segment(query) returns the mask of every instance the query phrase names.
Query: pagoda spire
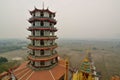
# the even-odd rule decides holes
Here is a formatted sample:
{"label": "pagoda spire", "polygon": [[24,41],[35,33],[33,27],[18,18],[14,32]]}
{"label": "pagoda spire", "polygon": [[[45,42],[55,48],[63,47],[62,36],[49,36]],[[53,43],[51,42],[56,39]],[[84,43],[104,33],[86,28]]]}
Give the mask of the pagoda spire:
{"label": "pagoda spire", "polygon": [[43,9],[44,11],[44,1],[42,4]]}

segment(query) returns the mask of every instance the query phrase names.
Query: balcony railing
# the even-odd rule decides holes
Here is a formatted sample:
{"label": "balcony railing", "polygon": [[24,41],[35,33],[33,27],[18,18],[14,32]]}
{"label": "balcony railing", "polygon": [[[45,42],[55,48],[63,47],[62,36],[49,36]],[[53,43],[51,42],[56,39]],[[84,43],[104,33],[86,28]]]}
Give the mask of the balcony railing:
{"label": "balcony railing", "polygon": [[46,45],[41,46],[43,45],[39,46],[35,46],[30,44],[28,46],[29,49],[38,50],[45,49],[43,50],[53,49],[57,47],[57,46],[56,42],[54,45],[50,45],[44,46]]}
{"label": "balcony railing", "polygon": [[45,65],[41,66],[36,66],[31,64],[30,66],[29,64],[29,67],[35,70],[47,70],[52,68],[58,64],[58,62],[57,62],[55,63],[54,63],[48,66]]}
{"label": "balcony railing", "polygon": [[51,19],[55,21],[56,21],[56,19],[48,17],[43,17],[45,16],[41,17],[43,16],[31,16],[33,17],[29,18],[29,20],[35,18],[44,18]]}
{"label": "balcony railing", "polygon": [[37,57],[29,55],[28,58],[29,59],[33,61],[46,61],[51,60],[59,56],[57,55],[59,54],[55,54],[47,57]]}
{"label": "balcony railing", "polygon": [[57,46],[57,43],[53,43],[55,44],[45,45],[43,45],[39,44],[41,45],[37,45],[29,44],[28,46],[40,47],[46,47]]}
{"label": "balcony railing", "polygon": [[52,55],[38,55],[40,56],[34,55],[30,53],[28,54],[33,58],[46,58],[47,56],[47,58],[57,54],[57,52],[55,53],[50,54]]}
{"label": "balcony railing", "polygon": [[33,40],[33,39],[37,40],[46,39],[50,40],[53,39],[57,39],[59,37],[55,36],[30,36],[27,38]]}
{"label": "balcony railing", "polygon": [[57,30],[57,28],[53,26],[42,26],[38,25],[40,26],[35,26],[31,25],[28,29],[40,28],[44,28],[49,29],[47,28]]}

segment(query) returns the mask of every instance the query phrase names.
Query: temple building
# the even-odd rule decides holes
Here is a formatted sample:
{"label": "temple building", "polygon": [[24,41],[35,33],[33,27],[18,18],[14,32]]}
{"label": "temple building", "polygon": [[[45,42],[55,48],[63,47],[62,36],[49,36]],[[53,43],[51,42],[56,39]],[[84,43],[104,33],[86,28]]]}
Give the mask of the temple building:
{"label": "temple building", "polygon": [[31,16],[32,17],[28,20],[31,25],[28,29],[31,33],[31,35],[27,37],[31,42],[28,46],[29,51],[28,60],[30,61],[25,62],[15,69],[8,71],[10,72],[6,74],[9,75],[1,80],[67,80],[68,74],[68,65],[67,61],[64,60],[60,58],[56,50],[57,46],[57,43],[56,45],[55,40],[57,39],[57,35],[56,37],[55,32],[58,30],[53,26],[58,22],[54,19],[55,15],[56,14],[48,9],[39,9],[35,8],[34,10],[30,11]]}
{"label": "temple building", "polygon": [[83,60],[80,66],[80,69],[73,74],[73,79],[71,80],[99,80],[99,78],[96,73],[96,69],[93,62],[91,57],[91,53],[89,51],[86,56]]}

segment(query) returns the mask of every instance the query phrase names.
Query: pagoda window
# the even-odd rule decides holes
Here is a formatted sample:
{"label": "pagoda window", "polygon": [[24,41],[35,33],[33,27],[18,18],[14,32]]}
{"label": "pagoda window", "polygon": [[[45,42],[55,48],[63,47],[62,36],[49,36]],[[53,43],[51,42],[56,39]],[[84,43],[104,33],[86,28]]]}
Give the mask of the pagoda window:
{"label": "pagoda window", "polygon": [[45,65],[45,62],[43,61],[40,62],[41,65]]}
{"label": "pagoda window", "polygon": [[49,16],[50,19],[52,17],[50,13]]}
{"label": "pagoda window", "polygon": [[35,23],[33,21],[32,26],[35,26]]}
{"label": "pagoda window", "polygon": [[33,36],[35,36],[35,31],[31,32],[33,33]]}
{"label": "pagoda window", "polygon": [[35,44],[35,40],[33,40],[32,44],[33,42],[33,47]]}
{"label": "pagoda window", "polygon": [[54,64],[53,60],[51,60],[51,64]]}
{"label": "pagoda window", "polygon": [[35,50],[33,50],[33,55],[35,55]]}
{"label": "pagoda window", "polygon": [[44,13],[42,11],[41,13],[41,17],[44,17]]}
{"label": "pagoda window", "polygon": [[31,14],[34,16],[32,17],[35,17],[35,13]]}
{"label": "pagoda window", "polygon": [[44,26],[44,22],[43,21],[39,24],[42,26]]}
{"label": "pagoda window", "polygon": [[52,23],[50,23],[50,26],[52,26]]}
{"label": "pagoda window", "polygon": [[40,42],[40,45],[44,45],[44,41],[42,39]]}
{"label": "pagoda window", "polygon": [[41,55],[44,55],[44,50],[42,50],[40,51]]}
{"label": "pagoda window", "polygon": [[51,18],[54,18],[53,14],[52,13]]}
{"label": "pagoda window", "polygon": [[44,31],[42,29],[40,32],[41,37],[42,36],[44,36]]}
{"label": "pagoda window", "polygon": [[58,62],[58,58],[57,57],[55,58],[56,62]]}

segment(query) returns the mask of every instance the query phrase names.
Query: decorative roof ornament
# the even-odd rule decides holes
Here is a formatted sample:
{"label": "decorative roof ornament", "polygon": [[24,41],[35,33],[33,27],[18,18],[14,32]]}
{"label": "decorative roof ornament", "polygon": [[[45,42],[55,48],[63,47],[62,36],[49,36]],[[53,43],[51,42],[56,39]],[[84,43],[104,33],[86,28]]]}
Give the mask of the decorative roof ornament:
{"label": "decorative roof ornament", "polygon": [[42,4],[43,9],[44,11],[44,1]]}

